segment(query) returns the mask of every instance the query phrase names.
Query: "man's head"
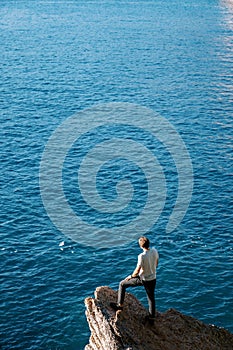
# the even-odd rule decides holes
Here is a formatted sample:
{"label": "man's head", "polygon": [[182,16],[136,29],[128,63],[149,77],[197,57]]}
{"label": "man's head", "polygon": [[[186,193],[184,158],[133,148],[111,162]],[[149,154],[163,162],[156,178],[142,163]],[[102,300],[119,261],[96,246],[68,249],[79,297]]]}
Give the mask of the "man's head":
{"label": "man's head", "polygon": [[150,244],[150,242],[148,238],[144,236],[143,236],[139,238],[139,246],[142,248],[148,249]]}

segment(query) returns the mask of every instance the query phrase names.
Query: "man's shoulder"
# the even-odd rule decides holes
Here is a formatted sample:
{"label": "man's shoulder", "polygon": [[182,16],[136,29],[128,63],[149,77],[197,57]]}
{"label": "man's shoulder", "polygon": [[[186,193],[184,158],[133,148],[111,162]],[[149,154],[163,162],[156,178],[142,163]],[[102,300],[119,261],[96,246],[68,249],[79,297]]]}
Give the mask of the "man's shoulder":
{"label": "man's shoulder", "polygon": [[157,252],[157,250],[154,246],[153,248],[152,246],[151,251]]}
{"label": "man's shoulder", "polygon": [[153,255],[158,255],[158,250],[154,247],[152,248],[151,249]]}

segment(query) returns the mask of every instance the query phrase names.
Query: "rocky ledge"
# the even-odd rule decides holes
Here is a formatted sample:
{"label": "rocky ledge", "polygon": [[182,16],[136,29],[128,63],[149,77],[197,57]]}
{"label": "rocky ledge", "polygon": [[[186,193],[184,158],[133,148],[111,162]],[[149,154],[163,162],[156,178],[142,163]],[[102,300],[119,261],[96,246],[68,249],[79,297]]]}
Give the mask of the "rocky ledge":
{"label": "rocky ledge", "polygon": [[141,303],[131,294],[127,293],[123,310],[115,312],[109,305],[110,302],[115,302],[117,298],[117,292],[108,287],[98,287],[95,292],[95,298],[90,297],[85,299],[86,311],[86,315],[91,333],[89,344],[85,346],[85,350],[165,350],[195,350],[233,350],[233,334],[222,328],[206,324],[192,317],[184,315],[174,309],[170,309],[164,313],[157,313],[154,325],[149,324],[145,319],[147,311]]}

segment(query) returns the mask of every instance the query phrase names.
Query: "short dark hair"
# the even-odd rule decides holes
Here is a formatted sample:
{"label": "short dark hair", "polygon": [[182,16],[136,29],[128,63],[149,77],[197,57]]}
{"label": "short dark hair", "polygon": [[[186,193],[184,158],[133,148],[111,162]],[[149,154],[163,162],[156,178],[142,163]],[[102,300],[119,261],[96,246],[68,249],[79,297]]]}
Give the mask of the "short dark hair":
{"label": "short dark hair", "polygon": [[139,242],[141,247],[144,248],[148,249],[150,244],[150,242],[148,238],[144,236],[143,236],[139,238]]}

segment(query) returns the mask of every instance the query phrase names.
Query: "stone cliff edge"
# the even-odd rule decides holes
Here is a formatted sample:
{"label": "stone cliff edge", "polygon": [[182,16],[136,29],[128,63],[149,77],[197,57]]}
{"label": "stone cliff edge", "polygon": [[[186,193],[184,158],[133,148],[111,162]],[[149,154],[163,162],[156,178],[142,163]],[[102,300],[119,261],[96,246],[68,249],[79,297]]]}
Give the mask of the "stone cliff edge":
{"label": "stone cliff edge", "polygon": [[207,325],[191,316],[187,316],[179,312],[174,309],[170,309],[164,313],[157,312],[156,320],[153,326],[144,320],[148,310],[131,294],[127,292],[123,311],[115,312],[109,305],[110,302],[115,302],[117,298],[117,292],[108,287],[98,287],[95,292],[95,298],[90,297],[85,299],[86,311],[86,315],[91,333],[88,346],[87,344],[84,350],[169,350],[195,350],[233,350],[233,334],[222,328],[211,325]]}

